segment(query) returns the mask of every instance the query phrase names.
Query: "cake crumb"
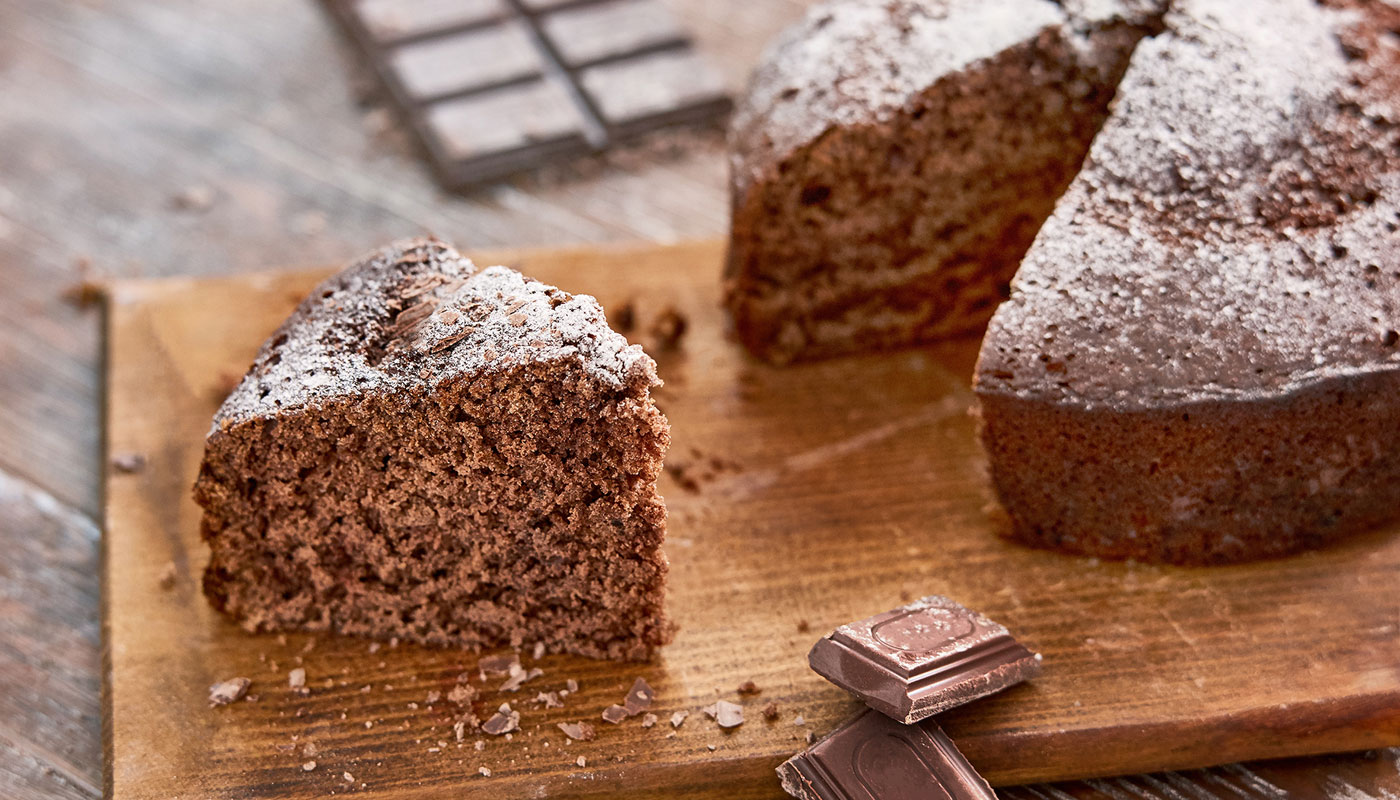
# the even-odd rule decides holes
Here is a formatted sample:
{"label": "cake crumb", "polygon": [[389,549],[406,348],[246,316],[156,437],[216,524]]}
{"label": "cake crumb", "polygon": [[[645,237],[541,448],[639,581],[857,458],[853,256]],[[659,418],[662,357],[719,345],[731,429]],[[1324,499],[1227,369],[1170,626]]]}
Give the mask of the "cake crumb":
{"label": "cake crumb", "polygon": [[295,692],[299,694],[304,694],[307,692],[306,687],[306,669],[299,667],[289,670],[288,677],[288,686]]}
{"label": "cake crumb", "polygon": [[354,781],[352,774],[347,771],[342,773],[343,780],[348,783],[353,783]]}
{"label": "cake crumb", "polygon": [[581,767],[585,767],[587,763],[585,756],[579,756],[575,762],[577,766]]}
{"label": "cake crumb", "polygon": [[251,685],[251,680],[245,677],[235,677],[213,684],[209,689],[209,702],[211,707],[226,705],[243,698]]}
{"label": "cake crumb", "polygon": [[689,712],[682,710],[673,713],[670,718],[670,724],[675,728],[679,728],[688,716]]}
{"label": "cake crumb", "polygon": [[799,714],[794,718],[793,723],[794,726],[801,726],[805,725],[805,718]]}
{"label": "cake crumb", "polygon": [[579,685],[576,680],[572,679],[566,680],[566,688],[568,692],[573,693],[579,691]]}
{"label": "cake crumb", "polygon": [[314,771],[317,766],[317,762],[313,760],[305,762],[302,766],[302,770],[307,772]]}
{"label": "cake crumb", "polygon": [[483,766],[478,769],[478,774],[484,777],[490,777],[492,773],[490,769],[484,766]]}
{"label": "cake crumb", "polygon": [[168,591],[174,587],[177,581],[178,573],[175,563],[170,560],[163,568],[158,580],[158,587],[163,591]]}
{"label": "cake crumb", "polygon": [[546,708],[560,708],[565,707],[558,692],[541,692],[536,695],[535,702],[541,704]]}
{"label": "cake crumb", "polygon": [[649,333],[655,338],[658,349],[663,350],[672,350],[678,347],[688,328],[688,319],[673,307],[668,306],[654,319],[649,329]]}
{"label": "cake crumb", "polygon": [[468,706],[477,696],[477,690],[468,684],[458,684],[449,691],[447,696],[447,700],[452,703],[459,706]]}
{"label": "cake crumb", "polygon": [[743,695],[750,695],[760,693],[760,690],[753,680],[746,680],[737,687],[738,694]]}
{"label": "cake crumb", "polygon": [[439,702],[442,698],[441,692],[436,690],[429,690],[424,701],[428,706]]}
{"label": "cake crumb", "polygon": [[532,651],[532,660],[537,661],[542,659],[546,652],[546,645],[542,642],[536,642]]}
{"label": "cake crumb", "polygon": [[635,304],[631,298],[616,306],[610,317],[614,328],[617,332],[625,334],[632,332],[635,328],[636,322],[636,315]]}
{"label": "cake crumb", "polygon": [[773,721],[777,719],[779,715],[778,706],[776,702],[769,702],[762,710],[762,715],[766,721]]}
{"label": "cake crumb", "polygon": [[644,728],[651,728],[656,724],[659,718],[655,713],[647,713],[642,717],[641,726]]}

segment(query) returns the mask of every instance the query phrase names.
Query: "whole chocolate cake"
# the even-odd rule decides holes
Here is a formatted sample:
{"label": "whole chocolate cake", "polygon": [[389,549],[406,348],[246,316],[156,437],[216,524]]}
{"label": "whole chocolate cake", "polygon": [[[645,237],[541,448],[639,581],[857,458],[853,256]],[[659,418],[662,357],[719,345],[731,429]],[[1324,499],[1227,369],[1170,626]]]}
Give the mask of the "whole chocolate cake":
{"label": "whole chocolate cake", "polygon": [[740,339],[760,359],[777,362],[904,345],[983,328],[1024,253],[1078,167],[1105,114],[1116,83],[1136,42],[1159,25],[1157,3],[1090,0],[1058,6],[1048,0],[843,0],[817,6],[770,49],[737,109],[731,133],[732,230],[724,292]]}
{"label": "whole chocolate cake", "polygon": [[263,346],[250,370],[216,415],[194,493],[204,512],[201,532],[212,550],[203,585],[210,601],[250,630],[304,629],[468,647],[541,642],[549,651],[619,659],[644,659],[672,636],[663,608],[667,562],[661,549],[667,513],[654,485],[669,441],[669,427],[648,393],[658,383],[653,360],[608,327],[597,301],[541,284],[505,267],[478,268],[440,241],[418,240],[395,244],[357,262],[319,286]]}
{"label": "whole chocolate cake", "polygon": [[1141,42],[1120,85],[1115,107],[1077,177],[1030,249],[984,340],[976,380],[993,480],[1021,540],[1082,553],[1181,562],[1214,562],[1280,554],[1331,540],[1400,514],[1400,49],[1400,7],[1380,1],[1337,3],[1338,11],[1307,0],[1176,0],[1163,35]]}
{"label": "whole chocolate cake", "polygon": [[1059,5],[1031,0],[843,0],[818,7],[775,46],[739,109],[731,141],[734,223],[725,291],[739,337],[759,358],[778,361],[897,346],[980,327],[1012,272],[1017,276],[986,335],[976,378],[992,478],[1020,540],[1098,556],[1198,563],[1264,557],[1321,543],[1400,515],[1400,49],[1400,9],[1385,0],[1063,0]]}

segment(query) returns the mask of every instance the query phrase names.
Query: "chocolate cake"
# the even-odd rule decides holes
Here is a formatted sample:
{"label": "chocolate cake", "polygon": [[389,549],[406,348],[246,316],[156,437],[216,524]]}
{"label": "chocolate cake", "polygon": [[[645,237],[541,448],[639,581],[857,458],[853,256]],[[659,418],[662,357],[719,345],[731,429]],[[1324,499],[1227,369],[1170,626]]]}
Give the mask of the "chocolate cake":
{"label": "chocolate cake", "polygon": [[1082,169],[1035,240],[985,337],[976,379],[991,475],[1019,539],[1072,552],[1177,562],[1216,562],[1275,555],[1331,541],[1400,514],[1400,26],[1400,8],[1380,0],[1317,4],[1311,0],[1178,0],[1166,20],[1166,32],[1140,44],[1118,89],[1118,98]]}
{"label": "chocolate cake", "polygon": [[1135,43],[1159,27],[1160,5],[1148,0],[1076,0],[1060,5],[1044,0],[842,0],[817,6],[771,48],[736,111],[731,134],[732,231],[724,291],[739,339],[760,359],[777,362],[910,344],[983,328],[1031,241],[1082,162]]}
{"label": "chocolate cake", "polygon": [[262,348],[250,370],[216,415],[194,493],[204,511],[202,533],[212,552],[203,583],[210,602],[251,630],[304,629],[472,648],[532,642],[550,651],[618,659],[644,659],[672,636],[663,608],[667,561],[661,549],[667,513],[654,485],[669,441],[668,424],[648,394],[658,381],[653,360],[608,327],[597,301],[535,282],[506,267],[479,268],[441,242],[419,239],[392,245],[357,262],[316,288]]}

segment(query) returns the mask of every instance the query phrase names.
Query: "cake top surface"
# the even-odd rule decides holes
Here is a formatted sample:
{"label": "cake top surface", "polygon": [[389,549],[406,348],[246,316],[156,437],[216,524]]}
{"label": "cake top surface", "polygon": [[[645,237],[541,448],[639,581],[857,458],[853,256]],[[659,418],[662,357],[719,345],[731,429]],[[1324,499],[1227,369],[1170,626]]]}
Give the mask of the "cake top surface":
{"label": "cake top surface", "polygon": [[[739,194],[787,155],[835,127],[878,123],[891,117],[936,82],[1035,37],[1046,28],[1061,29],[1068,38],[1074,30],[1117,19],[1138,22],[1163,0],[1065,0],[1074,17],[1050,0],[833,0],[812,7],[802,20],[784,31],[765,52],[733,117],[729,143],[731,183]],[[1095,49],[1083,42],[1086,59],[1095,57]]]}
{"label": "cake top surface", "polygon": [[1178,0],[1167,18],[1167,33],[1141,42],[1119,87],[1115,110],[1091,147],[1086,164],[1038,235],[984,341],[978,377],[980,392],[1022,396],[1085,407],[1148,408],[1203,400],[1276,396],[1334,376],[1400,368],[1400,130],[1393,77],[1400,66],[1400,10],[1379,0],[1345,2],[1342,10],[1323,8],[1311,0]]}
{"label": "cake top surface", "polygon": [[250,369],[216,414],[213,429],[310,407],[357,393],[428,389],[450,378],[487,374],[531,364],[549,365],[573,360],[590,377],[615,390],[642,391],[659,384],[652,359],[608,326],[599,303],[588,295],[572,295],[501,266],[479,268],[446,244],[429,238],[399,241],[361,259],[319,284],[263,346]]}

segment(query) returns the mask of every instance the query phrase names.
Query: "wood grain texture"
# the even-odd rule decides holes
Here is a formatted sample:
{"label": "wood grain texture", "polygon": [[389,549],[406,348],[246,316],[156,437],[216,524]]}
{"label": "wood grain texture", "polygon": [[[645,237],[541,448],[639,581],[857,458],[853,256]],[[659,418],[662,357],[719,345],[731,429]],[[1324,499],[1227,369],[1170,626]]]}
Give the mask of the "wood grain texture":
{"label": "wood grain texture", "polygon": [[[670,507],[671,606],[682,631],[655,664],[622,666],[564,657],[542,659],[543,676],[516,696],[486,691],[478,714],[506,699],[523,711],[522,730],[511,743],[487,737],[484,751],[456,745],[447,708],[423,708],[428,691],[445,691],[475,658],[458,652],[402,647],[370,652],[362,640],[245,635],[207,608],[196,587],[204,556],[189,490],[222,383],[242,372],[262,340],[323,273],[119,284],[109,301],[109,449],[145,453],[145,471],[108,477],[106,618],[111,646],[112,797],[311,796],[341,788],[393,798],[428,797],[449,789],[465,796],[535,796],[773,789],[775,764],[857,709],[852,699],[805,668],[805,652],[823,631],[922,594],[946,593],[1004,622],[1046,659],[1042,678],[940,718],[972,762],[997,784],[1198,767],[1220,762],[1372,747],[1400,742],[1400,537],[1382,530],[1322,552],[1259,564],[1201,570],[1099,562],[1022,549],[995,536],[1003,521],[989,493],[968,412],[975,340],[922,350],[776,369],[755,365],[725,339],[717,295],[720,247],[701,245],[515,252],[486,255],[569,290],[594,293],[607,308],[634,303],[641,332],[666,307],[678,308],[691,323],[680,349],[655,352],[666,385],[657,395],[673,426],[674,445],[661,487]],[[668,724],[608,726],[597,717],[639,674],[658,689],[657,713],[692,712],[672,739]],[[208,684],[236,675],[251,677],[258,700],[211,711],[204,707]],[[724,733],[697,712],[716,698],[743,702],[749,721]],[[527,699],[572,677],[583,686],[564,709],[538,709]],[[553,723],[583,719],[601,728],[594,742],[566,742]],[[307,669],[310,697],[286,689],[286,671],[296,663]],[[170,592],[157,587],[168,562],[180,577]],[[316,743],[316,769],[303,772],[307,740]],[[755,680],[763,693],[741,699],[734,687]],[[757,711],[776,701],[781,717],[767,724]]]}

